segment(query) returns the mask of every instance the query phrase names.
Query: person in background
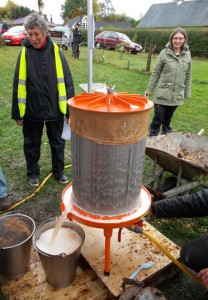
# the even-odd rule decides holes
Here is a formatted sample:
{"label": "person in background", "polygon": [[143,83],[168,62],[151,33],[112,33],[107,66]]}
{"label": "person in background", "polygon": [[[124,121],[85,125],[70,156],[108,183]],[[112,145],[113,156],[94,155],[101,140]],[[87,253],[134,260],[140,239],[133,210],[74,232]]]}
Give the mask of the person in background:
{"label": "person in background", "polygon": [[183,28],[176,28],[170,36],[169,42],[166,46],[160,53],[157,62],[153,71],[147,88],[144,94],[144,96],[148,98],[153,91],[156,85],[157,85],[153,98],[154,106],[154,115],[150,127],[150,136],[157,136],[159,133],[162,125],[162,134],[166,134],[171,132],[171,128],[170,124],[173,115],[178,106],[184,104],[184,98],[191,98],[191,79],[192,73],[191,54],[187,42],[187,34]]}
{"label": "person in background", "polygon": [[[203,217],[208,216],[208,189],[204,189],[202,190],[188,195],[182,196],[176,196],[169,199],[161,200],[153,202],[150,209],[148,216],[150,217],[154,215],[158,218],[182,218]],[[198,273],[198,276],[202,281],[207,290],[208,288],[208,236],[204,236],[188,242],[182,247],[180,253],[180,257],[182,262],[188,267]]]}
{"label": "person in background", "polygon": [[2,34],[6,32],[7,30],[8,32],[9,27],[10,26],[6,23],[3,23],[2,28]]}
{"label": "person in background", "polygon": [[64,115],[68,120],[69,114],[67,100],[74,96],[74,87],[71,73],[65,57],[56,44],[54,44],[48,35],[48,29],[46,21],[37,13],[32,13],[27,18],[24,24],[29,40],[22,49],[18,57],[14,76],[13,89],[12,117],[19,126],[23,126],[24,147],[24,151],[27,167],[27,174],[30,185],[35,186],[39,185],[40,168],[38,163],[40,156],[41,141],[44,125],[46,126],[46,131],[51,150],[52,160],[52,172],[54,177],[65,185],[69,180],[64,171],[64,156],[65,140],[61,138],[64,121]]}
{"label": "person in background", "polygon": [[7,193],[7,185],[2,169],[0,165],[0,210],[5,210],[9,208],[12,204],[10,199],[8,198]]}
{"label": "person in background", "polygon": [[73,35],[73,45],[74,53],[73,51],[74,57],[75,59],[79,58],[79,47],[81,34],[80,27],[80,23],[76,23],[75,30],[74,28]]}
{"label": "person in background", "polygon": [[73,52],[74,54],[73,41],[73,28],[71,28],[70,35],[69,36],[70,46],[72,50],[72,57],[74,55]]}

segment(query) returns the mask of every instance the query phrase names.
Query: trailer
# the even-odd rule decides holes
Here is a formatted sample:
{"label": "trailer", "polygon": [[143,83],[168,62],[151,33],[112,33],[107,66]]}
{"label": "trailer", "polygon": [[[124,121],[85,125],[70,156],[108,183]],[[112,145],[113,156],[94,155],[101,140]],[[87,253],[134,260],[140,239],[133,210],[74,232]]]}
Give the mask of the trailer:
{"label": "trailer", "polygon": [[68,50],[69,46],[69,39],[63,31],[58,31],[50,30],[49,32],[49,36],[50,36],[52,41],[56,43],[61,49],[65,49]]}

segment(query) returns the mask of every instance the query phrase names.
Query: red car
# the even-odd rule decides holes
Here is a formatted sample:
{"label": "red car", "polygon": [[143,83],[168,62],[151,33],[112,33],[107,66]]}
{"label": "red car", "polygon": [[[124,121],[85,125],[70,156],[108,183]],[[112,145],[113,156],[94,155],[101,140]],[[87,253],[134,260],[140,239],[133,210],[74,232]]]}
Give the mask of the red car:
{"label": "red car", "polygon": [[15,26],[11,28],[6,32],[2,34],[2,38],[5,44],[8,45],[23,45],[24,41],[27,37],[27,34],[25,30],[24,26]]}
{"label": "red car", "polygon": [[128,36],[124,34],[119,32],[109,31],[103,31],[95,36],[95,44],[96,48],[103,48],[115,50],[120,44],[121,48],[123,46],[125,51],[131,52],[132,54],[136,54],[142,51],[142,46],[136,43],[132,42]]}

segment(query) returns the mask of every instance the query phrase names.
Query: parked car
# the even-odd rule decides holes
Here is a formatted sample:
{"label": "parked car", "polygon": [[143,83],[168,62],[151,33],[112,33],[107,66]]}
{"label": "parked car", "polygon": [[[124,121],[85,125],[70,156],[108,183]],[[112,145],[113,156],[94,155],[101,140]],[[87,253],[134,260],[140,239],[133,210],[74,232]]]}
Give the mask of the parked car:
{"label": "parked car", "polygon": [[8,45],[22,45],[24,44],[24,40],[26,40],[27,36],[27,34],[25,30],[24,26],[15,26],[13,27],[12,27],[6,32],[2,34],[2,38],[5,44]]}
{"label": "parked car", "polygon": [[131,52],[132,54],[136,54],[142,51],[142,46],[136,43],[132,42],[128,36],[124,34],[119,32],[109,31],[104,31],[95,36],[95,44],[96,48],[105,48],[115,50],[119,45],[123,46],[125,51]]}
{"label": "parked car", "polygon": [[[65,26],[57,26],[53,28],[49,31],[49,35],[50,34],[52,40],[58,44],[58,45],[67,50],[68,50],[69,46],[69,41],[70,31],[69,27]],[[57,35],[53,33],[55,32],[62,33],[61,35]]]}

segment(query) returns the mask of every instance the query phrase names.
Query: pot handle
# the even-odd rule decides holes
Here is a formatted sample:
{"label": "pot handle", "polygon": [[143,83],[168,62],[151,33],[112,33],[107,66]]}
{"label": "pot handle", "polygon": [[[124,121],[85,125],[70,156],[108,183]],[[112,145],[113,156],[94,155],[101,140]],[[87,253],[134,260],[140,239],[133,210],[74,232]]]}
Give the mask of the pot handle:
{"label": "pot handle", "polygon": [[67,256],[66,253],[60,253],[59,256],[63,258],[65,258]]}

